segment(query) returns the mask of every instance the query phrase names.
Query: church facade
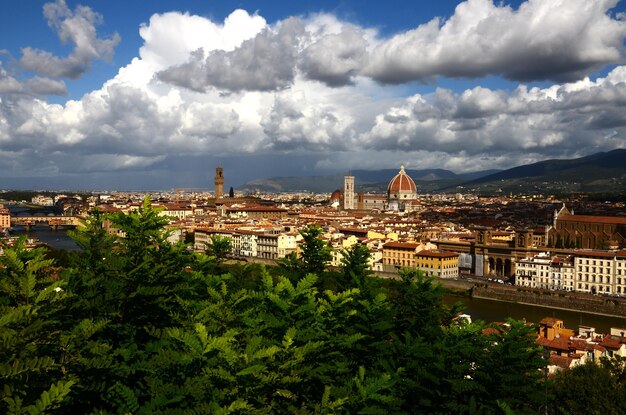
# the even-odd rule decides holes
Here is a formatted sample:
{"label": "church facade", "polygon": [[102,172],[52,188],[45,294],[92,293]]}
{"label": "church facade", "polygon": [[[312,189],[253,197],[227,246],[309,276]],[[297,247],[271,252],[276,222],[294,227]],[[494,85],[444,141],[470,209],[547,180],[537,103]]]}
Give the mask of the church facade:
{"label": "church facade", "polygon": [[548,246],[556,248],[599,249],[601,250],[616,249],[626,247],[626,217],[597,216],[585,215],[576,215],[568,210],[564,205],[560,210],[555,212],[553,224],[548,230],[547,234]]}

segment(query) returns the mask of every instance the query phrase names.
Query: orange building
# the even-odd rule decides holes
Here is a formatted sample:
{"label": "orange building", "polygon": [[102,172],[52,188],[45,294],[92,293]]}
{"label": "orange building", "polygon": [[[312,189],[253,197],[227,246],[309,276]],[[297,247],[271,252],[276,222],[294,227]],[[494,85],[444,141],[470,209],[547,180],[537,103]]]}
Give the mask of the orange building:
{"label": "orange building", "polygon": [[5,205],[0,205],[0,229],[7,229],[11,227],[11,217],[9,209],[4,206]]}

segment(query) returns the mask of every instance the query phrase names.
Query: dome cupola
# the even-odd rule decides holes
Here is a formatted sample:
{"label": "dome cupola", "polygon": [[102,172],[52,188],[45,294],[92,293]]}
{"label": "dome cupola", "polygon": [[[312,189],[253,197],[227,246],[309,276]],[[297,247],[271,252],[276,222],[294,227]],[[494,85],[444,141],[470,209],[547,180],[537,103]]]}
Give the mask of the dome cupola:
{"label": "dome cupola", "polygon": [[[413,199],[417,192],[417,188],[415,183],[411,177],[406,173],[403,165],[402,165],[399,172],[389,183],[387,191],[390,196],[393,194],[400,195],[406,195],[413,194]],[[409,197],[402,197],[403,199]]]}

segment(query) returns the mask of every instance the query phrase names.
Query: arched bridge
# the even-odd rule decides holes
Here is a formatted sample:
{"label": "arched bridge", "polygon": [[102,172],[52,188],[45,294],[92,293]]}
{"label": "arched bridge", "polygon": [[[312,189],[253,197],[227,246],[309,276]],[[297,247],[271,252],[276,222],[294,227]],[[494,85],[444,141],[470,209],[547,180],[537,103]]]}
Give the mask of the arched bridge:
{"label": "arched bridge", "polygon": [[81,218],[77,216],[11,216],[11,226],[22,226],[29,228],[36,225],[47,225],[55,229],[59,226],[70,226],[75,227],[80,225]]}

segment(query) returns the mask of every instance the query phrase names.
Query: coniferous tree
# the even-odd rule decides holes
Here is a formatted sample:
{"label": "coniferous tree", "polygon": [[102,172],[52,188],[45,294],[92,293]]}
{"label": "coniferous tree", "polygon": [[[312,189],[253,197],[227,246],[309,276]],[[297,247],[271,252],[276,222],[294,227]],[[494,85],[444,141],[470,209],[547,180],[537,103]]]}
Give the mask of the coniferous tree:
{"label": "coniferous tree", "polygon": [[296,255],[296,253],[292,253],[283,258],[278,261],[278,265],[293,282],[297,282],[301,278],[310,273],[314,274],[323,279],[327,263],[332,260],[331,249],[326,242],[321,239],[322,229],[318,226],[311,225],[307,227],[299,232],[303,239],[300,248],[300,256]]}
{"label": "coniferous tree", "polygon": [[369,268],[370,251],[366,245],[358,243],[349,248],[342,251],[341,269],[342,277],[341,288],[346,289],[352,287],[356,287],[362,290],[368,290],[368,284],[371,285],[371,272]]}

